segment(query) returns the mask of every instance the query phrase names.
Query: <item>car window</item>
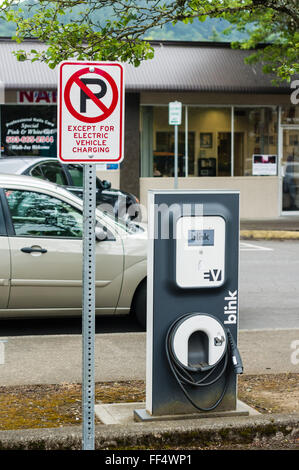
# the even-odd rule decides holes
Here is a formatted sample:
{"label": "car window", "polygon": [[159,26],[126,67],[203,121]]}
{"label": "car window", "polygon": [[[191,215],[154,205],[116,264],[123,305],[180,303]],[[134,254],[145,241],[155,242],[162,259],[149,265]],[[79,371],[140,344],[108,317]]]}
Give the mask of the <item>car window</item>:
{"label": "car window", "polygon": [[83,169],[81,166],[77,165],[70,164],[69,166],[68,164],[68,170],[71,176],[73,186],[82,187],[83,187]]}
{"label": "car window", "polygon": [[45,179],[40,165],[37,166],[30,171],[30,175],[34,177],[36,177],[41,179]]}
{"label": "car window", "polygon": [[37,166],[31,170],[30,175],[36,177],[41,178],[60,185],[68,185],[67,181],[66,176],[63,169],[59,163],[51,162],[47,163],[41,163],[43,164]]}
{"label": "car window", "polygon": [[20,236],[43,237],[69,237],[82,238],[83,221],[81,212],[74,208],[66,202],[48,195],[32,191],[6,190],[5,192],[8,203],[15,232],[15,235]]}

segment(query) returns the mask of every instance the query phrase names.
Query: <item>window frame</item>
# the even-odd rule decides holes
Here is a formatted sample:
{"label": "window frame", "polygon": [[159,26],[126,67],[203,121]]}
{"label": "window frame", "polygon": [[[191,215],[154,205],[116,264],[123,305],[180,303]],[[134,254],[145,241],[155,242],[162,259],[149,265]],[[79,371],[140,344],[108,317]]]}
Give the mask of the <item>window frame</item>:
{"label": "window frame", "polygon": [[8,233],[8,232],[5,213],[3,203],[3,194],[5,198],[4,192],[1,188],[0,190],[0,237],[4,237],[3,236],[7,237]]}

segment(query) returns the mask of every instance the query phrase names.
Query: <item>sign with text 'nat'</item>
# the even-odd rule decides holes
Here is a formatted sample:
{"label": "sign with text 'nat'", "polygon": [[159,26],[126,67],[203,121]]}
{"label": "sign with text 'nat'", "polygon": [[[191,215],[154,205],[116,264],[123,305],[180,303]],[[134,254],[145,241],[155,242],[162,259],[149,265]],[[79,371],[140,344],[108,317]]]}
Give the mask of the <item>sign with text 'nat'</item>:
{"label": "sign with text 'nat'", "polygon": [[124,125],[124,72],[123,67],[120,63],[112,62],[92,62],[66,61],[59,64],[58,109],[58,159],[64,163],[70,163],[77,162],[90,164],[100,162],[120,163],[123,159]]}

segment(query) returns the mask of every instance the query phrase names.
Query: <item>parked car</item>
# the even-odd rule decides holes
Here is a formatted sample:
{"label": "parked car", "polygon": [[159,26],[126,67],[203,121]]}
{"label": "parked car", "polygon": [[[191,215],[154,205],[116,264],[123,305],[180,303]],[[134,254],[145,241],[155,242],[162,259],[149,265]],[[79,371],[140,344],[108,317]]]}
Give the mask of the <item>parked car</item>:
{"label": "parked car", "polygon": [[[72,164],[64,165],[54,158],[36,157],[5,157],[0,159],[0,173],[34,176],[63,186],[78,196],[83,198],[83,166],[80,164]],[[139,201],[137,197],[130,193],[111,188],[111,183],[105,180],[100,180],[98,177],[96,181],[97,190],[96,197],[97,205],[102,205],[106,212],[110,212],[116,217],[133,220],[138,219],[139,221],[141,215]]]}
{"label": "parked car", "polygon": [[[49,317],[54,316],[81,314],[82,296],[82,219],[83,201],[72,193],[57,185],[36,178],[1,174],[0,182],[0,317],[43,316]],[[97,209],[96,214],[97,225],[96,230],[96,314],[133,314],[144,327],[146,310],[146,258],[147,236],[146,228],[139,224],[132,222],[128,224],[121,220],[117,220]]]}

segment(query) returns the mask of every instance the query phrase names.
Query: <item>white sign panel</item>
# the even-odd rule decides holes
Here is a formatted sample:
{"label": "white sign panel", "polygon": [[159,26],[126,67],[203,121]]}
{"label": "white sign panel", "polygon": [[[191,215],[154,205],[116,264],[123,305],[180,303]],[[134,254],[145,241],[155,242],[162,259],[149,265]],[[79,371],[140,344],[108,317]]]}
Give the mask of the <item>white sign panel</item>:
{"label": "white sign panel", "polygon": [[170,102],[169,105],[169,125],[181,125],[182,115],[182,103],[177,101],[173,102]]}
{"label": "white sign panel", "polygon": [[73,162],[88,163],[88,164],[101,162],[120,163],[123,158],[124,126],[124,71],[121,64],[114,62],[90,62],[66,61],[59,64],[58,118],[58,159],[65,163]]}
{"label": "white sign panel", "polygon": [[206,287],[219,287],[224,283],[225,277],[225,221],[222,217],[214,216],[197,216],[187,217],[186,216],[178,219],[176,227],[176,279],[178,286],[183,288]]}
{"label": "white sign panel", "polygon": [[277,155],[253,155],[252,174],[254,176],[276,176],[277,174]]}

